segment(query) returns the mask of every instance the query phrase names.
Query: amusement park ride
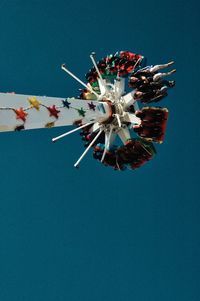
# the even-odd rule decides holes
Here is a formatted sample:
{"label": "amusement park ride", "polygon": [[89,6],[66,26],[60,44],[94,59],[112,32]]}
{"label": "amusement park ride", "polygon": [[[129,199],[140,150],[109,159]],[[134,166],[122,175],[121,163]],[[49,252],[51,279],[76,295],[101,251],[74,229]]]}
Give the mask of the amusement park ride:
{"label": "amusement park ride", "polygon": [[167,95],[167,90],[175,85],[175,81],[167,81],[164,77],[170,75],[177,70],[173,70],[165,73],[160,73],[161,69],[171,66],[175,62],[170,62],[167,64],[152,66],[146,66],[146,61],[143,56],[126,51],[121,51],[113,55],[109,55],[96,63],[95,53],[90,54],[93,66],[86,75],[87,85],[77,77],[63,64],[61,68],[84,87],[78,98],[45,97],[30,95],[20,95],[13,93],[0,93],[0,131],[17,131],[41,128],[49,128],[53,127],[75,125],[74,129],[52,139],[55,142],[60,139],[79,130],[86,149],[74,165],[77,168],[83,158],[92,147],[93,149],[93,157],[98,160],[106,166],[110,166],[117,170],[132,169],[136,169],[152,158],[156,152],[154,143],[163,143],[168,115],[168,109],[149,105],[160,100]]}

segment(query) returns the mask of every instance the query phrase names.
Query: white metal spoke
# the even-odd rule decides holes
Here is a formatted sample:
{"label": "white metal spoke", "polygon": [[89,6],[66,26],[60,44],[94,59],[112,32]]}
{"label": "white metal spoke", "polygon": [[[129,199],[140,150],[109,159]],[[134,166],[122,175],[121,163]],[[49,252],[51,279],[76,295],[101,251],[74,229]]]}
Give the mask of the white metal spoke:
{"label": "white metal spoke", "polygon": [[109,149],[111,136],[112,135],[113,127],[111,126],[109,133],[105,133],[105,146],[103,154],[101,160],[101,162],[103,162],[106,154],[107,149]]}
{"label": "white metal spoke", "polygon": [[102,129],[100,129],[100,130],[92,141],[80,157],[74,165],[74,167],[78,167],[79,164],[84,157],[87,153],[94,143],[98,138],[102,132]]}
{"label": "white metal spoke", "polygon": [[115,116],[117,120],[119,126],[121,129],[122,124],[121,126],[121,121],[119,115],[120,114],[115,114]]}
{"label": "white metal spoke", "polygon": [[95,68],[97,72],[99,77],[103,84],[103,80],[102,75],[101,75],[97,65],[94,57],[95,53],[93,52],[90,56],[90,57]]}
{"label": "white metal spoke", "polygon": [[98,100],[99,96],[93,89],[92,90],[90,86],[88,86],[76,76],[70,71],[66,68],[65,64],[63,64],[62,66],[61,64],[61,69],[65,71],[67,73],[73,78],[86,88],[88,90],[92,93],[97,97]]}
{"label": "white metal spoke", "polygon": [[131,138],[129,129],[126,127],[125,128],[121,128],[119,132],[118,130],[118,135],[122,142],[125,144],[127,140]]}
{"label": "white metal spoke", "polygon": [[81,126],[65,133],[52,139],[52,142],[55,142],[60,139],[77,131],[92,124],[92,122],[90,123],[88,123]]}

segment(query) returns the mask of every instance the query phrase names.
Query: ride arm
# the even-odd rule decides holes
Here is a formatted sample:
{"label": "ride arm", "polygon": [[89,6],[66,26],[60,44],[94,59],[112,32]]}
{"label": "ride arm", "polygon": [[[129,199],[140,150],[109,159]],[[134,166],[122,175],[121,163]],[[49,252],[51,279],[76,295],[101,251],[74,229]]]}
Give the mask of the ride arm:
{"label": "ride arm", "polygon": [[111,112],[107,103],[87,101],[81,99],[69,98],[51,97],[41,96],[25,95],[10,93],[0,93],[0,131],[15,131],[31,129],[56,127],[77,124],[84,124],[90,122],[102,122],[109,118]]}

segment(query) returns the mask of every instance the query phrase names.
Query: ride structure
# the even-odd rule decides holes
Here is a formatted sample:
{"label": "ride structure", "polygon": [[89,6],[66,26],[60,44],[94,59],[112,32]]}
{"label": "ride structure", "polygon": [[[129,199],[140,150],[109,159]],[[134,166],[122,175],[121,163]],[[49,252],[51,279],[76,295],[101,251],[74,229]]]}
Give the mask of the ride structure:
{"label": "ride structure", "polygon": [[[80,91],[80,95],[76,98],[45,97],[30,95],[21,95],[13,93],[0,93],[0,131],[17,131],[41,128],[50,128],[59,126],[76,125],[74,129],[52,139],[55,142],[64,137],[80,130],[80,134],[84,143],[85,149],[83,153],[73,166],[78,168],[81,161],[91,148],[93,148],[93,157],[98,160],[106,166],[111,166],[116,170],[135,169],[152,159],[156,152],[154,143],[163,143],[169,111],[165,108],[151,106],[151,102],[157,102],[167,95],[167,88],[174,86],[174,82],[163,80],[164,76],[171,75],[176,70],[166,73],[159,73],[160,69],[168,67],[174,63],[172,62],[167,64],[154,66],[146,66],[146,60],[143,56],[126,51],[121,51],[113,55],[109,55],[96,63],[95,52],[90,55],[93,66],[86,75],[87,85],[82,81],[67,68],[64,63],[60,68],[81,84],[85,88]],[[148,104],[148,106],[141,105]]]}

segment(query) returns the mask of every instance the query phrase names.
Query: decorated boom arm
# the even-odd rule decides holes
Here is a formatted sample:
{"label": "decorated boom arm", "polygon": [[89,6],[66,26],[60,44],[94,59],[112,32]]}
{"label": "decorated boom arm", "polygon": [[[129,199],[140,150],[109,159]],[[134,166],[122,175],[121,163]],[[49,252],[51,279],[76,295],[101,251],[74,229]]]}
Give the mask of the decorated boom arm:
{"label": "decorated boom arm", "polygon": [[107,103],[103,102],[94,102],[90,101],[86,102],[85,100],[72,98],[64,98],[26,95],[22,95],[11,93],[0,93],[0,131],[17,131],[25,129],[47,128],[77,124],[84,124],[92,122],[101,122],[109,118],[110,113],[110,109]]}

